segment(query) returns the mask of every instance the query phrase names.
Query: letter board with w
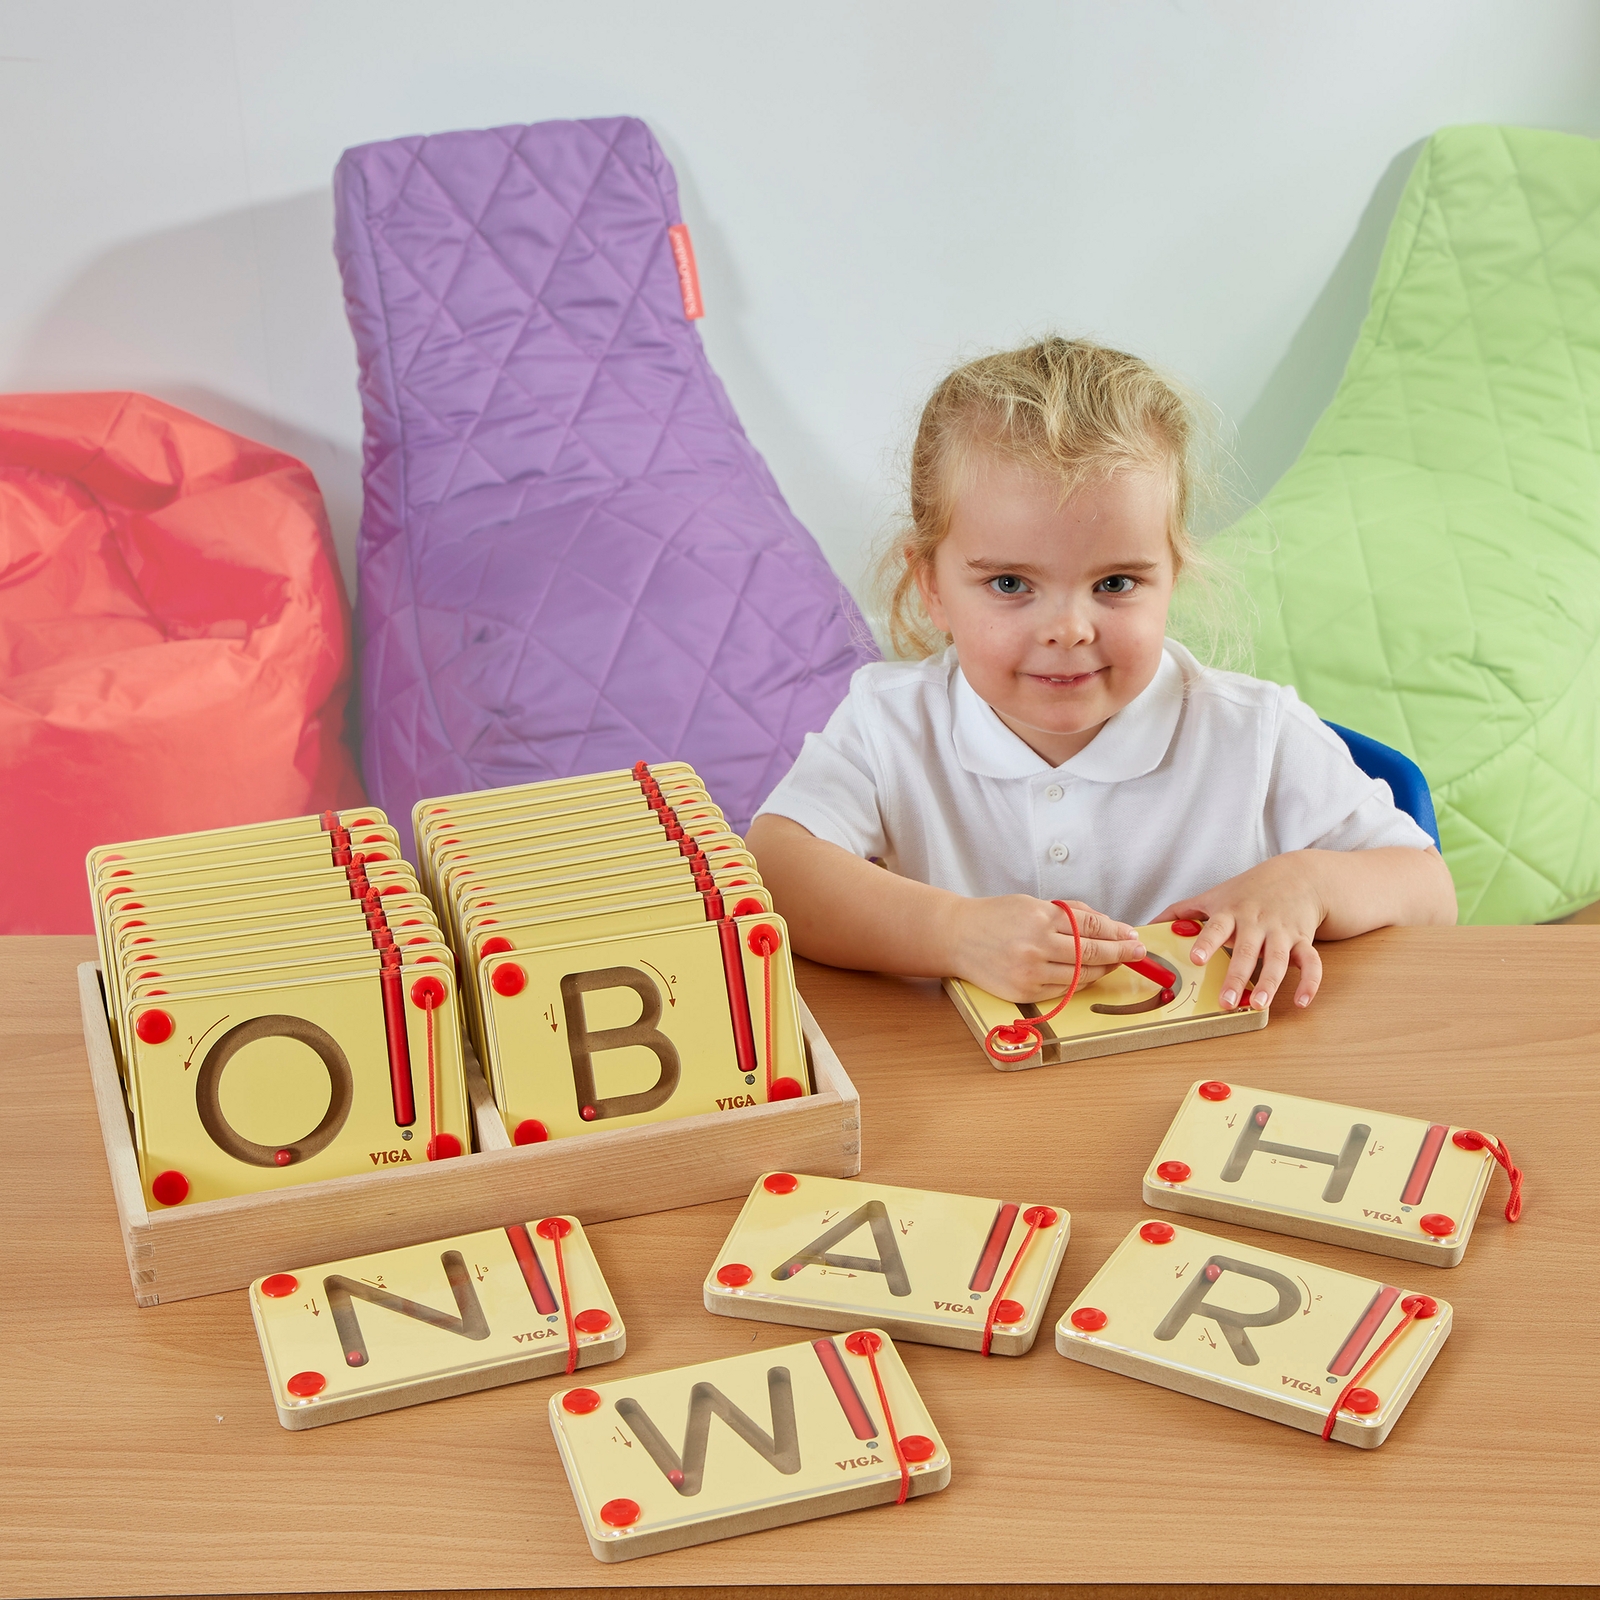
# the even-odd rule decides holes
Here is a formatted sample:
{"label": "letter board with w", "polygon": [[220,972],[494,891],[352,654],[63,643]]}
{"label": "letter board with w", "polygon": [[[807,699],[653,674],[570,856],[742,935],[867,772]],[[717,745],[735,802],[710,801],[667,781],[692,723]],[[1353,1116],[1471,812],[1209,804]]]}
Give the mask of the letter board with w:
{"label": "letter board with w", "polygon": [[[1407,1323],[1409,1290],[1159,1220],[1136,1224],[1057,1324],[1056,1349],[1066,1357],[1317,1434],[1336,1403],[1341,1404],[1332,1439],[1368,1449],[1382,1444],[1451,1331],[1452,1307],[1430,1295],[1416,1297],[1434,1311]],[[1340,1399],[1348,1390],[1363,1402],[1359,1409],[1346,1409]],[[1402,1329],[1391,1347],[1379,1354],[1388,1336]]]}
{"label": "letter board with w", "polygon": [[843,1331],[870,1323],[909,1341],[980,1350],[988,1328],[991,1354],[1024,1355],[1034,1342],[1068,1242],[1070,1216],[1058,1206],[968,1196],[780,1172],[758,1178],[703,1284],[705,1308],[720,1315]]}
{"label": "letter board with w", "polygon": [[1143,1198],[1148,1205],[1438,1266],[1459,1264],[1496,1167],[1487,1148],[1462,1148],[1453,1141],[1459,1125],[1356,1108],[1217,1080],[1193,1083],[1143,1178]]}
{"label": "letter board with w", "polygon": [[[269,1275],[251,1284],[250,1303],[279,1420],[285,1428],[302,1429],[539,1376],[564,1373],[575,1352],[577,1368],[618,1359],[625,1351],[625,1328],[581,1225],[571,1216],[534,1221]],[[568,1303],[561,1300],[564,1271]]]}
{"label": "letter board with w", "polygon": [[[829,1337],[565,1391],[550,1400],[549,1419],[591,1549],[600,1561],[618,1561],[873,1505],[926,1494],[947,1486],[950,1456],[891,1340],[879,1332],[874,1340]],[[871,1364],[875,1363],[905,1462],[897,1460]],[[878,1346],[869,1357],[862,1344]]]}

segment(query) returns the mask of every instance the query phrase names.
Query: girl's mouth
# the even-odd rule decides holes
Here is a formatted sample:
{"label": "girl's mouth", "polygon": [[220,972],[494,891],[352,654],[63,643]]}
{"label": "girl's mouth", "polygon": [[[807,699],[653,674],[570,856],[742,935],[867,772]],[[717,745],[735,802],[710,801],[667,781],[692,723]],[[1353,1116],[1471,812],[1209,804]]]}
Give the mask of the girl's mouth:
{"label": "girl's mouth", "polygon": [[1084,686],[1105,670],[1103,667],[1076,674],[1062,675],[1024,674],[1031,680],[1047,687],[1071,689]]}

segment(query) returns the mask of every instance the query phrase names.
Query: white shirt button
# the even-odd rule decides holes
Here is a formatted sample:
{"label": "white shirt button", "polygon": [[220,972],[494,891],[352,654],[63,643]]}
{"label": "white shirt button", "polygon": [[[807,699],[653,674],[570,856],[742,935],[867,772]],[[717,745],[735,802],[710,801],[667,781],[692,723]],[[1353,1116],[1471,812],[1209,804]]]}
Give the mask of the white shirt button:
{"label": "white shirt button", "polygon": [[1046,789],[1045,794],[1046,799],[1050,801],[1058,801],[1063,797],[1064,791],[1060,785],[1053,784]]}
{"label": "white shirt button", "polygon": [[1052,860],[1058,863],[1066,862],[1070,854],[1069,848],[1063,844],[1058,842],[1051,845],[1048,853]]}

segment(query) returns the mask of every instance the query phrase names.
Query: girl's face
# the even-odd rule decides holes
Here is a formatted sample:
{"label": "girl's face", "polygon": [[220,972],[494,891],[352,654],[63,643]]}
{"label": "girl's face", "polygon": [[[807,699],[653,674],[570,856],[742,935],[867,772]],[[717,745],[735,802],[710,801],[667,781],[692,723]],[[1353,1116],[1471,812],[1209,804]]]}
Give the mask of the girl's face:
{"label": "girl's face", "polygon": [[1101,726],[1147,687],[1158,669],[1175,575],[1167,529],[1169,489],[1156,474],[1129,472],[1086,485],[1063,502],[1057,484],[1024,469],[989,461],[956,503],[947,535],[918,579],[930,620],[954,639],[964,676],[1007,726],[1053,767],[1084,749]]}

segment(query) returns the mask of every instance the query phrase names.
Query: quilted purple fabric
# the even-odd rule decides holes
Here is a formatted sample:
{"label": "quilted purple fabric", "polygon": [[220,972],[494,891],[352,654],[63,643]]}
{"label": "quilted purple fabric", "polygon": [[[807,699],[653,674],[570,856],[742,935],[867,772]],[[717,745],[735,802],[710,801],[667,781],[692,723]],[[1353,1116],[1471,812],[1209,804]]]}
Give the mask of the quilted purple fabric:
{"label": "quilted purple fabric", "polygon": [[673,758],[691,761],[739,830],[843,696],[852,670],[875,653],[856,609],[744,433],[685,310],[667,230],[680,221],[673,170],[641,120],[620,117],[408,138],[349,149],[336,169],[336,247],[358,352],[365,423],[365,502],[358,553],[365,775],[370,793],[400,825],[416,798]]}

